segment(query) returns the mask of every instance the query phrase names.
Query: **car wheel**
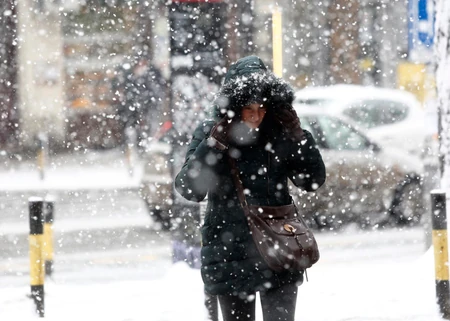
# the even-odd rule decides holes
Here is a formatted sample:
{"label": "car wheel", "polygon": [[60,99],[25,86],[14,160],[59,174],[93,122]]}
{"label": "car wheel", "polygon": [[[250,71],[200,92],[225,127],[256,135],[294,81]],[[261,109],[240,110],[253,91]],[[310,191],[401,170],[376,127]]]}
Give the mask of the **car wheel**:
{"label": "car wheel", "polygon": [[391,209],[391,213],[395,222],[399,225],[406,225],[411,226],[416,225],[420,222],[424,209],[423,189],[418,178],[408,178],[404,183],[398,186],[394,198]]}

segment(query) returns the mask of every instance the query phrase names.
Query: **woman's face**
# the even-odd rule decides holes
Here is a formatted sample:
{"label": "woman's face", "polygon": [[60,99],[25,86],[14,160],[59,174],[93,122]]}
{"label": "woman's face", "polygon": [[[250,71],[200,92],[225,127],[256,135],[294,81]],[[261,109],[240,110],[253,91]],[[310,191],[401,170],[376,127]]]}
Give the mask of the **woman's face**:
{"label": "woman's face", "polygon": [[266,108],[261,104],[256,103],[252,103],[252,104],[247,105],[242,108],[241,117],[241,119],[248,127],[253,129],[258,128],[262,121],[266,113]]}

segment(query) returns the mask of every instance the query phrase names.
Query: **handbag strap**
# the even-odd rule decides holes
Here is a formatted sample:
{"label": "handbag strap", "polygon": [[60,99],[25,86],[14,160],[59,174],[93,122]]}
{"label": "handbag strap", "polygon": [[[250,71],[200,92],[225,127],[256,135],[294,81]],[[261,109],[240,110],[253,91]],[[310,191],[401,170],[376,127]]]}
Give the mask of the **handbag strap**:
{"label": "handbag strap", "polygon": [[[229,155],[227,156],[229,164],[231,168],[231,172],[233,180],[234,183],[237,190],[237,193],[238,199],[243,209],[245,209],[248,205],[247,201],[245,197],[244,188],[241,180],[239,174],[235,159]],[[298,209],[294,202],[292,198],[292,196],[290,196],[291,204],[293,204],[297,210],[298,213]]]}
{"label": "handbag strap", "polygon": [[234,183],[237,190],[237,195],[240,203],[243,209],[244,208],[245,209],[248,205],[247,201],[245,197],[244,188],[242,183],[240,179],[238,169],[236,165],[235,159],[228,155],[228,160],[231,168],[231,172]]}

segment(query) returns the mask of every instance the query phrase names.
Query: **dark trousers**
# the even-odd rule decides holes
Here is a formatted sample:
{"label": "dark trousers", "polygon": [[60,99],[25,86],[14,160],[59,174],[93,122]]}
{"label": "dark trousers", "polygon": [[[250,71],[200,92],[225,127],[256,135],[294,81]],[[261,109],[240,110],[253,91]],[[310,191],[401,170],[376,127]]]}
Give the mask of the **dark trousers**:
{"label": "dark trousers", "polygon": [[[268,290],[260,293],[261,304],[264,321],[294,321],[298,287],[294,284],[289,284],[278,288]],[[255,294],[252,294],[244,298],[241,298],[237,296],[219,295],[218,298],[223,317],[223,321],[255,321]]]}

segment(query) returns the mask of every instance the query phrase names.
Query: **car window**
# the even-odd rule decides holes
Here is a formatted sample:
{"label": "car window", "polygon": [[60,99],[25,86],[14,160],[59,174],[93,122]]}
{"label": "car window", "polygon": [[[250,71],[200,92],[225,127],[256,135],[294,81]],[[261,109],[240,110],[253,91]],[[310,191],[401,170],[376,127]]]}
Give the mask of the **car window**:
{"label": "car window", "polygon": [[364,150],[368,148],[369,142],[366,137],[357,132],[354,128],[338,119],[323,115],[322,115],[317,118],[317,124],[324,139],[324,142],[327,148],[331,149],[340,150]]}
{"label": "car window", "polygon": [[301,123],[301,127],[305,130],[309,131],[312,135],[316,141],[317,145],[321,148],[327,148],[326,144],[325,143],[325,139],[322,132],[321,132],[316,120],[315,117],[303,116],[300,117]]}
{"label": "car window", "polygon": [[408,114],[408,108],[405,104],[398,102],[386,100],[367,100],[352,105],[345,109],[343,113],[358,123],[367,128],[371,128],[396,123],[405,119]]}

